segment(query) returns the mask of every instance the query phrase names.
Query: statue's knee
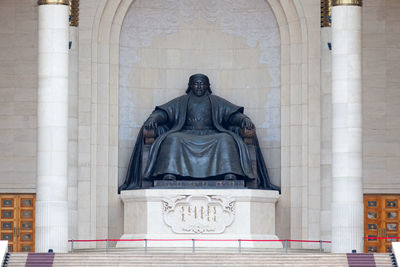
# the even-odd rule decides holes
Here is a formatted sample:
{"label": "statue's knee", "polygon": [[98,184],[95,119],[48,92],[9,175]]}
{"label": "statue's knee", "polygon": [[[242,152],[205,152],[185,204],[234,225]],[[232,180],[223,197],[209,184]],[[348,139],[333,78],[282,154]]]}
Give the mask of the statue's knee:
{"label": "statue's knee", "polygon": [[167,136],[167,139],[166,137],[165,143],[171,144],[175,144],[179,143],[180,138],[178,138],[180,137],[174,134],[170,134],[172,135]]}

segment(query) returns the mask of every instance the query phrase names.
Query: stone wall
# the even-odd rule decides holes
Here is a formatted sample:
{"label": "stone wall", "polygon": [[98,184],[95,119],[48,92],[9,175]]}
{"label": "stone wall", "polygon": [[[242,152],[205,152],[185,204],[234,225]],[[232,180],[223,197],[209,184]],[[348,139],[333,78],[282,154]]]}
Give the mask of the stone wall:
{"label": "stone wall", "polygon": [[[118,173],[118,112],[119,64],[119,34],[125,14],[123,10],[128,10],[131,1],[81,0],[79,39],[78,144],[78,238],[93,238],[118,237],[122,230],[122,205],[117,194]],[[280,28],[282,56],[281,60],[280,125],[281,181],[283,193],[277,209],[277,229],[279,237],[304,238],[318,238],[320,214],[319,145],[320,140],[319,49],[319,1],[311,0],[280,1],[273,9]],[[400,20],[398,16],[400,5],[399,0],[365,0],[363,10],[363,95],[364,193],[399,193],[400,153]],[[37,26],[37,0],[1,0],[0,6],[0,192],[35,192],[36,159]],[[142,112],[138,112],[135,121],[139,126],[153,106],[181,93],[186,84],[189,73],[174,72],[167,77],[185,76],[176,84],[167,83],[165,71],[165,80],[153,81],[159,84],[149,84],[161,94],[145,91],[149,73],[145,72],[129,83],[139,87],[130,87],[136,93],[140,92],[149,97]],[[253,63],[242,67],[260,68],[266,74],[264,84],[272,81],[268,72],[259,61],[259,49],[248,45],[245,37],[223,33],[215,37],[247,49],[245,63]],[[137,50],[140,59],[133,68],[144,68],[146,63],[150,69],[157,63],[150,61],[151,48],[158,50],[171,38],[186,39],[184,32],[179,31],[154,38],[152,43]],[[232,88],[221,75],[210,69],[209,74],[214,85],[214,92],[248,108],[250,104],[224,88]],[[211,22],[200,17],[189,23],[183,19],[178,23],[182,29],[196,25],[215,33],[219,21]],[[182,51],[165,47],[172,68],[182,61]],[[246,109],[257,125],[262,125],[267,118],[260,118],[256,110]],[[329,158],[322,163],[327,172],[330,163]],[[168,85],[169,93],[161,91],[163,84]],[[204,39],[204,31],[195,38]],[[127,140],[127,146],[132,146],[133,140]],[[324,122],[329,121],[329,115],[325,114]],[[263,88],[264,93],[275,86]],[[129,133],[134,137],[136,129]],[[202,71],[199,67],[192,71]],[[120,171],[124,167],[121,160]]]}
{"label": "stone wall", "polygon": [[[282,172],[281,183],[283,193],[277,209],[277,222],[279,235],[283,237],[309,237],[309,224],[313,226],[318,219],[318,203],[315,199],[319,193],[309,189],[318,187],[319,167],[313,159],[318,158],[319,150],[318,142],[319,130],[318,109],[319,71],[319,54],[314,52],[319,43],[318,29],[319,1],[311,1],[304,3],[296,0],[287,2],[269,1],[279,26],[282,57],[280,61],[275,57],[265,59],[248,37],[239,34],[225,33],[221,35],[234,43],[247,51],[242,55],[237,54],[233,58],[243,69],[258,69],[267,75],[259,75],[267,80],[256,80],[248,70],[239,76],[244,79],[240,87],[220,86],[224,79],[219,79],[219,75],[208,72],[215,86],[213,91],[237,103],[242,102],[241,95],[234,95],[223,88],[246,89],[246,82],[251,88],[260,87],[265,93],[256,106],[266,113],[260,113],[251,107],[247,97],[244,104],[249,114],[258,125],[272,122],[278,126],[280,122],[281,136],[276,130],[274,136],[281,139],[281,150],[275,150],[275,155],[284,154],[279,162],[275,157],[276,169],[281,166],[281,171],[270,176],[279,178]],[[90,239],[109,237],[118,237],[122,232],[122,204],[116,192],[118,185],[118,134],[119,42],[119,36],[124,17],[132,1],[82,0],[80,4],[79,49],[79,84],[78,95],[72,95],[77,102],[71,104],[71,108],[78,108],[78,115],[71,114],[71,119],[78,120],[77,156],[77,192],[77,214],[79,227],[75,238]],[[30,64],[23,64],[35,69],[37,64],[37,35],[36,22],[37,12],[36,1],[23,2],[1,1],[3,25],[10,25],[9,18],[14,18],[14,29],[18,23],[26,36],[33,38],[31,43],[21,38],[13,42],[14,50],[7,41],[12,39],[10,34],[1,33],[1,44],[8,47],[1,52],[5,67],[0,70],[5,73],[15,69],[20,58],[29,57]],[[27,118],[33,120],[29,126],[23,126],[14,130],[5,122],[0,127],[6,127],[11,136],[4,133],[2,155],[6,155],[16,147],[13,135],[29,131],[26,136],[33,146],[36,142],[36,72],[25,79],[25,74],[30,72],[24,70],[15,72],[0,83],[20,84],[29,81],[29,86],[25,85],[19,97],[28,98],[33,102],[34,109]],[[32,176],[25,175],[20,179],[21,183],[16,183],[18,172],[28,167],[22,164],[2,174],[0,183],[3,191],[9,193],[6,173],[13,179],[9,186],[17,192],[24,192],[26,185],[34,193],[35,173],[35,154],[36,150],[35,145],[31,152],[32,168],[28,173]],[[277,109],[277,98],[268,104],[268,100],[277,96],[277,84],[271,78],[280,76],[269,72],[263,65],[278,66],[281,73],[280,86],[280,109]],[[4,85],[2,91],[8,98],[2,102],[15,104],[13,92],[14,87]],[[3,156],[1,167],[19,163],[19,158],[9,156]],[[196,19],[194,24],[209,27],[214,21]],[[280,121],[261,116],[275,114],[274,109],[281,114]],[[176,94],[186,86],[186,79],[180,84],[175,84]],[[277,143],[264,142],[265,147],[278,148]],[[262,84],[270,84],[266,87],[249,83],[246,79]],[[269,163],[268,151],[264,150],[270,167],[274,168],[274,164]],[[318,228],[314,227],[312,236],[318,235]],[[238,57],[251,57],[242,62]],[[252,99],[257,98],[257,94],[253,90]],[[264,64],[271,59],[277,62]],[[238,1],[247,5],[250,1]],[[28,149],[25,141],[23,151]],[[233,77],[224,81],[233,82]],[[2,31],[6,30],[8,26],[2,26]],[[181,25],[189,25],[186,20]],[[174,51],[170,51],[173,59]],[[29,105],[23,105],[20,110]],[[204,32],[198,35],[204,36]],[[250,61],[252,66],[247,65]]]}
{"label": "stone wall", "polygon": [[149,1],[137,0],[130,8],[124,20],[120,38],[119,111],[119,179],[121,184],[124,179],[136,136],[141,126],[155,106],[165,103],[174,98],[185,93],[189,75],[200,72],[209,76],[213,93],[223,97],[234,103],[245,107],[245,113],[255,122],[259,139],[271,179],[274,184],[280,185],[280,135],[280,39],[278,26],[274,15],[269,5],[263,0],[254,0],[235,4],[216,0],[211,8],[201,1],[195,1],[189,6],[185,0],[163,6],[163,1]]}
{"label": "stone wall", "polygon": [[399,15],[400,9],[400,1],[394,0],[379,1],[365,0],[363,8],[363,41],[362,45],[363,63],[363,159],[364,193],[387,193],[400,194],[400,189],[400,66],[400,19]]}
{"label": "stone wall", "polygon": [[0,192],[16,192],[20,193],[27,192],[35,192],[36,162],[36,147],[37,77],[37,0],[2,0],[0,4]]}

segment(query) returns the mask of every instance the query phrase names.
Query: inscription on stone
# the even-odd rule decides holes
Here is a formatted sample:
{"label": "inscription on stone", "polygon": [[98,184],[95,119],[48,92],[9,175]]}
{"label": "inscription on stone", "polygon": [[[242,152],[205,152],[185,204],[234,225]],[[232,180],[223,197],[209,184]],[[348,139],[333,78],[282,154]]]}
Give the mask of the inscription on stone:
{"label": "inscription on stone", "polygon": [[225,180],[218,181],[208,180],[180,180],[176,181],[162,180],[155,180],[154,183],[154,187],[157,188],[208,188],[206,189],[213,188],[243,188],[245,187],[244,182],[243,180],[231,180],[233,181]]}
{"label": "inscription on stone", "polygon": [[231,225],[234,219],[235,211],[235,202],[234,198],[211,195],[181,195],[163,200],[164,218],[165,223],[172,228],[173,232],[178,233],[223,233],[228,226]]}
{"label": "inscription on stone", "polygon": [[198,207],[198,206],[191,207],[193,206],[181,206],[181,222],[185,222],[188,220],[207,220],[208,222],[213,221],[213,222],[217,222],[217,208],[214,206],[209,205],[205,207],[203,206]]}

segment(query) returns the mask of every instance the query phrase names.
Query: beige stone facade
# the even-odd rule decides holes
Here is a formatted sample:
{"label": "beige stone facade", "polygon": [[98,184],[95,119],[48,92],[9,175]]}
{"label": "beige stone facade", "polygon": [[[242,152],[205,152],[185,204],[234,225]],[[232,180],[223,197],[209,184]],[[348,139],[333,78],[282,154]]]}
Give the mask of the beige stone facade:
{"label": "beige stone facade", "polygon": [[[260,47],[262,37],[255,38],[246,30],[245,22],[238,26],[245,28],[241,33],[221,27],[221,16],[217,6],[197,10],[194,17],[186,17],[191,13],[175,14],[176,23],[169,29],[150,34],[149,27],[159,27],[151,20],[144,22],[144,39],[129,35],[128,19],[144,9],[158,8],[150,5],[159,1],[107,0],[80,0],[79,26],[72,45],[77,56],[78,79],[76,92],[70,89],[69,198],[71,215],[76,216],[77,228],[70,228],[70,239],[119,238],[123,232],[123,205],[116,189],[124,177],[127,163],[138,129],[154,106],[184,92],[188,76],[195,72],[203,72],[209,75],[215,93],[243,106],[258,128],[264,155],[273,181],[282,186],[282,194],[276,209],[276,227],[278,237],[296,239],[330,239],[330,228],[325,226],[329,220],[331,153],[330,69],[323,64],[331,64],[321,58],[330,52],[326,48],[329,38],[321,34],[320,19],[320,1],[314,0],[247,0],[237,1],[238,7],[229,9],[233,12],[260,10],[260,2],[272,17],[260,21],[272,23],[257,33],[277,33],[275,40],[265,43],[271,47]],[[400,21],[397,14],[400,9],[400,2],[396,0],[364,0],[362,9],[363,157],[363,193],[400,194],[400,94]],[[36,193],[37,105],[38,8],[36,0],[1,0],[0,8],[0,193]],[[263,62],[263,52],[272,56]],[[126,97],[131,102],[121,101],[121,95]],[[236,1],[214,1],[228,4]],[[136,55],[129,54],[134,48]],[[143,43],[128,43],[133,40]]]}
{"label": "beige stone facade", "polygon": [[363,9],[363,81],[363,141],[363,158],[364,168],[363,185],[365,193],[399,193],[400,184],[399,179],[400,167],[398,163],[400,158],[399,142],[400,120],[399,92],[400,84],[400,32],[399,28],[400,20],[396,14],[400,7],[400,3],[393,1],[365,1]]}
{"label": "beige stone facade", "polygon": [[2,191],[11,192],[35,192],[36,168],[36,133],[37,73],[37,44],[38,34],[37,29],[38,17],[36,1],[2,1],[0,11],[0,21],[2,25],[0,32],[1,37],[0,44],[1,49],[0,58],[1,63],[0,78],[0,144],[1,148],[0,173]]}

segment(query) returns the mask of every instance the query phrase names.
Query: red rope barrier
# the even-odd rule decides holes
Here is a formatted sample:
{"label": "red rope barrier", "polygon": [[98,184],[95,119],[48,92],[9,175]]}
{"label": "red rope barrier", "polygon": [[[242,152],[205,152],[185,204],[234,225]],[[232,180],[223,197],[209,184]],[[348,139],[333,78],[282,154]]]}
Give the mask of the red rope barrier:
{"label": "red rope barrier", "polygon": [[192,239],[147,239],[147,241],[192,241]]}
{"label": "red rope barrier", "polygon": [[108,241],[118,241],[116,242],[121,241],[145,241],[145,239],[108,239]]}
{"label": "red rope barrier", "polygon": [[238,239],[193,239],[196,241],[206,241],[219,242],[219,241],[223,242],[227,241],[225,242],[238,242]]}
{"label": "red rope barrier", "polygon": [[321,241],[314,240],[286,240],[289,242],[306,242],[313,243],[311,242],[318,243]]}
{"label": "red rope barrier", "polygon": [[[241,239],[241,241],[248,242],[283,242],[286,240],[261,240],[253,239],[255,240],[251,239]],[[238,241],[237,239],[236,241]]]}
{"label": "red rope barrier", "polygon": [[[239,242],[239,240],[245,242],[286,242],[284,241],[291,242],[310,242],[321,243],[319,242],[326,243],[331,243],[331,241],[315,240],[285,240],[281,239],[277,240],[271,240],[251,239],[96,239],[92,240],[68,240],[68,242],[96,242],[117,241],[115,242],[122,241],[194,241],[201,241],[222,242]],[[386,237],[388,238],[380,237],[365,237],[365,239],[393,239],[400,238],[400,237]]]}
{"label": "red rope barrier", "polygon": [[71,241],[76,242],[104,242],[108,240],[106,239],[96,239],[94,240],[68,240],[68,242],[73,242]]}

